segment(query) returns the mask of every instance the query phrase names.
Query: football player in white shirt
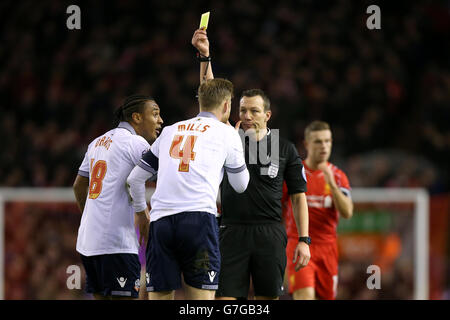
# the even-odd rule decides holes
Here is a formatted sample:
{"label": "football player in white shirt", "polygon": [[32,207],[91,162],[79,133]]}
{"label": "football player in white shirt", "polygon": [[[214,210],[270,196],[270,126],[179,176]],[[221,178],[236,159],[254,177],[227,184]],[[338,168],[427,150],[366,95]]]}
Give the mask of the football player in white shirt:
{"label": "football player in white shirt", "polygon": [[[92,141],[89,146],[79,170],[73,186],[77,203],[83,214],[78,232],[76,250],[80,253],[87,277],[87,285],[86,292],[94,294],[95,299],[128,298],[138,298],[139,282],[141,267],[138,256],[139,243],[144,246],[148,236],[148,227],[149,221],[148,210],[135,215],[127,188],[126,180],[130,172],[139,161],[144,153],[150,149],[150,144],[157,138],[163,122],[160,115],[160,109],[154,99],[148,96],[134,95],[127,98],[122,106],[116,111],[115,115],[120,122],[118,126]],[[135,227],[135,221],[140,230],[140,238],[138,242]]]}
{"label": "football player in white shirt", "polygon": [[147,272],[149,279],[147,286],[150,299],[174,299],[175,290],[181,288],[181,273],[186,285],[186,299],[213,299],[218,286],[218,274],[220,270],[220,259],[216,200],[225,169],[228,172],[230,183],[237,192],[244,192],[250,178],[246,167],[241,139],[238,133],[231,125],[227,124],[231,108],[231,100],[233,93],[233,86],[230,81],[223,79],[215,79],[202,83],[198,90],[200,113],[194,118],[179,122],[164,128],[160,136],[131,173],[127,181],[130,186],[130,192],[136,212],[143,212],[147,207],[145,199],[145,181],[156,174],[158,178],[156,190],[151,200],[150,225],[149,239],[147,247]]}

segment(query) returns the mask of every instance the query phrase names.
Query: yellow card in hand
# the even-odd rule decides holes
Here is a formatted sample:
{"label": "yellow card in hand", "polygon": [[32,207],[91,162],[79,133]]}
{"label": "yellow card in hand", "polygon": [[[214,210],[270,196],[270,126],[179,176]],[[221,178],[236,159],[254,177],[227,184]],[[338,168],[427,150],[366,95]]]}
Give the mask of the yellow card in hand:
{"label": "yellow card in hand", "polygon": [[203,28],[207,29],[210,13],[211,12],[207,12],[203,14],[202,13],[199,29]]}

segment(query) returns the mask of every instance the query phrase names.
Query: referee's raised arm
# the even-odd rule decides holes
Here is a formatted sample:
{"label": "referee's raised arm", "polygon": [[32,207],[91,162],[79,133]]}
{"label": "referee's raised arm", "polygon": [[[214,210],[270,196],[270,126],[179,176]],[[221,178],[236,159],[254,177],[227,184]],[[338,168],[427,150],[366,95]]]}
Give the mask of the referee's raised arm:
{"label": "referee's raised arm", "polygon": [[214,79],[214,76],[212,70],[211,59],[209,49],[209,41],[207,35],[206,29],[202,28],[195,31],[191,41],[192,45],[198,50],[197,58],[200,62],[200,84],[207,80]]}

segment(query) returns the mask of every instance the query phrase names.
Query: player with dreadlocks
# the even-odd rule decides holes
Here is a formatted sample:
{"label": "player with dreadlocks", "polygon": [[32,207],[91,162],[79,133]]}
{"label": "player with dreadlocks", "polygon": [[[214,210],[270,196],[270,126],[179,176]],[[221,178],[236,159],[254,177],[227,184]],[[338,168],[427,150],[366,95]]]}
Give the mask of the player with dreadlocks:
{"label": "player with dreadlocks", "polygon": [[[162,121],[159,107],[152,97],[143,95],[133,95],[126,98],[125,102],[115,112],[117,127],[94,139],[89,145],[73,186],[77,203],[82,213],[81,223],[79,228],[76,249],[80,253],[87,277],[86,292],[94,294],[95,299],[137,298],[139,292],[140,264],[138,254],[139,245],[145,245],[147,241],[149,222],[148,210],[140,214],[135,214],[126,184],[127,177],[146,151],[150,149],[150,145],[157,137],[161,129]],[[135,220],[139,230],[140,237],[138,241],[135,229]]]}

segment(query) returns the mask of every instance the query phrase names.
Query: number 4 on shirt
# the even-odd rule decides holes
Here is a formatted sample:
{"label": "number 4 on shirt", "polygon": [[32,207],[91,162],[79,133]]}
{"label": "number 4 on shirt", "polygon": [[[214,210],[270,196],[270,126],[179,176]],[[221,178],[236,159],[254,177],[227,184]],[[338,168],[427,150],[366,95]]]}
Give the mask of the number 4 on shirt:
{"label": "number 4 on shirt", "polygon": [[183,172],[189,172],[189,162],[195,160],[196,153],[192,151],[194,147],[197,137],[192,135],[187,136],[186,141],[181,149],[181,144],[185,135],[176,135],[173,140],[170,149],[170,156],[175,159],[180,159],[180,163],[179,166],[178,171]]}

